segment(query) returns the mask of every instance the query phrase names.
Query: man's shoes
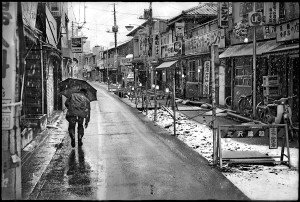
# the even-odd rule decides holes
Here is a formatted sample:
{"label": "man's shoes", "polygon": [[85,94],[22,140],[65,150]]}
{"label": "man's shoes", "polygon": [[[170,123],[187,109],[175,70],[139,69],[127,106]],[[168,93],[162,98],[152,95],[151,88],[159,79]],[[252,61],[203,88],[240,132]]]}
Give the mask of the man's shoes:
{"label": "man's shoes", "polygon": [[83,145],[82,138],[79,138],[78,141],[78,146],[82,146]]}
{"label": "man's shoes", "polygon": [[75,138],[71,138],[71,145],[74,149],[75,145]]}

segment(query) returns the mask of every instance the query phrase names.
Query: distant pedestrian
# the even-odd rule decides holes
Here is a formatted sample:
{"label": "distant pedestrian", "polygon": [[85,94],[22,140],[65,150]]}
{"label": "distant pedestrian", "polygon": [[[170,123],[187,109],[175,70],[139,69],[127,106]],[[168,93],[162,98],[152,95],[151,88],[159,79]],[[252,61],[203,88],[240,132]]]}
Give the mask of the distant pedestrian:
{"label": "distant pedestrian", "polygon": [[85,89],[81,89],[80,92],[76,93],[72,93],[70,97],[66,100],[65,105],[66,106],[68,110],[66,116],[67,121],[69,122],[69,126],[68,129],[71,140],[71,146],[75,148],[75,132],[76,122],[78,125],[77,129],[78,135],[78,146],[82,146],[83,142],[82,141],[82,137],[84,136],[84,132],[83,123],[85,118],[85,127],[86,129],[90,120],[90,101],[87,97],[87,90]]}

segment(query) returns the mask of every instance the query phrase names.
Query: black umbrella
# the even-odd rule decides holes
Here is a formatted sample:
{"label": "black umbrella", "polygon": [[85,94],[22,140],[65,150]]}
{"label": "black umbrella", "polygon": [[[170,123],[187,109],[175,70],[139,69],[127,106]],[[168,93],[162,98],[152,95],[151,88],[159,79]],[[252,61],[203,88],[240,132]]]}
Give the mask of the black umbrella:
{"label": "black umbrella", "polygon": [[69,78],[65,80],[60,82],[59,85],[60,94],[61,94],[67,97],[68,98],[70,97],[72,93],[79,92],[80,92],[81,89],[86,89],[87,91],[87,96],[90,101],[94,101],[97,100],[97,90],[90,85],[87,81],[79,79]]}

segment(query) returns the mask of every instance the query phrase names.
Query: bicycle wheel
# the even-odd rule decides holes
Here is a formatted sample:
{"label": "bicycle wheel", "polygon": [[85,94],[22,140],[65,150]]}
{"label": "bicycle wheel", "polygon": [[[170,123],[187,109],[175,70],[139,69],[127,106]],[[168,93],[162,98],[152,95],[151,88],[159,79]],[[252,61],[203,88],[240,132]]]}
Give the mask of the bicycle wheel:
{"label": "bicycle wheel", "polygon": [[226,108],[232,109],[231,108],[231,96],[229,96],[225,98],[225,102]]}
{"label": "bicycle wheel", "polygon": [[247,117],[250,117],[252,113],[252,108],[250,100],[246,98],[242,98],[239,102],[238,106],[239,108],[239,112],[243,115]]}

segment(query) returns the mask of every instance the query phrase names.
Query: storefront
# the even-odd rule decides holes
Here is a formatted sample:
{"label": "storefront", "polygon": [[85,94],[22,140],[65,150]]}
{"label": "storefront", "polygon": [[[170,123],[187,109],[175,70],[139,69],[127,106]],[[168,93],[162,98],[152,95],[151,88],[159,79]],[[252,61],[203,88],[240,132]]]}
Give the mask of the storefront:
{"label": "storefront", "polygon": [[[172,82],[174,77],[174,71],[178,70],[177,71],[177,75],[179,67],[178,64],[178,60],[173,60],[175,61],[170,61],[161,63],[160,65],[156,67],[157,75],[157,85],[159,86],[159,90],[161,90],[165,91],[167,87],[170,91],[173,87],[171,86],[173,86]],[[175,80],[179,80],[178,75],[176,79],[175,77]]]}
{"label": "storefront", "polygon": [[281,44],[272,50],[265,54],[264,54],[269,60],[267,72],[267,75],[278,75],[279,79],[280,87],[280,97],[294,97],[289,100],[289,104],[292,108],[292,118],[294,122],[299,122],[299,96],[300,91],[299,86],[300,86],[299,79],[300,72],[299,63],[299,19],[291,20],[291,21],[280,24],[276,26],[276,41]]}
{"label": "storefront", "polygon": [[[221,59],[228,59],[224,64],[231,65],[225,68],[231,68],[232,74],[232,84],[231,92],[233,108],[234,110],[238,110],[238,101],[242,95],[252,95],[252,89],[253,55],[253,43],[248,43],[246,44],[242,44],[231,46],[224,51],[219,57]],[[263,89],[262,84],[263,76],[267,76],[268,58],[262,54],[267,53],[281,44],[276,42],[276,40],[270,40],[268,41],[257,42],[256,51],[256,85],[257,89],[256,96],[257,103],[263,99]]]}
{"label": "storefront", "polygon": [[[184,73],[186,82],[186,98],[193,99],[211,99],[211,56],[210,47],[214,44],[218,45],[219,51],[220,53],[225,47],[225,29],[218,29],[217,19],[203,24],[201,26],[197,27],[192,30],[192,37],[185,40],[185,68],[186,68]],[[216,80],[216,96],[218,101],[221,92],[223,97],[224,91],[219,92],[219,68],[215,68]],[[221,81],[225,82],[225,78]]]}

